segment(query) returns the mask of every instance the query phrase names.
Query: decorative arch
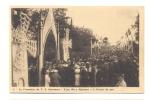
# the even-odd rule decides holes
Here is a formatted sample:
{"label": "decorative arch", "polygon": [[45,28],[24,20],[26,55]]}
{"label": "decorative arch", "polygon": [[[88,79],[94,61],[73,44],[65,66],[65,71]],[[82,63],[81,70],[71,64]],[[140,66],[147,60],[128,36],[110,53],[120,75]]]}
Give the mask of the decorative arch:
{"label": "decorative arch", "polygon": [[[56,47],[59,48],[59,38],[59,34],[57,34],[55,23],[55,22],[52,9],[49,9],[49,11],[46,17],[45,22],[42,28],[41,29],[41,34],[40,38],[41,36],[40,45],[40,53],[39,60],[40,58],[39,63],[39,84],[42,85],[42,79],[43,81],[41,73],[43,68],[44,56],[44,51],[45,45],[47,38],[51,31],[52,31],[52,33],[54,36],[55,41],[56,45]],[[57,57],[59,54],[58,55],[59,50],[59,49],[58,48],[57,50]]]}
{"label": "decorative arch", "polygon": [[[41,40],[42,44],[42,48],[46,47],[45,46],[46,41],[48,36],[51,31],[52,31],[53,36],[54,34],[55,41],[56,43],[57,42],[57,36],[58,35],[56,29],[55,22],[52,9],[49,9],[49,11],[45,21],[44,26],[42,32],[42,42]],[[57,47],[57,43],[56,44]],[[42,50],[42,52],[43,52],[43,51]]]}
{"label": "decorative arch", "polygon": [[43,58],[44,62],[47,61],[52,61],[56,60],[57,54],[56,56],[57,52],[57,44],[56,40],[57,42],[56,38],[55,38],[53,33],[52,30],[50,30],[47,35],[44,42],[43,51],[44,51],[43,54]]}
{"label": "decorative arch", "polygon": [[58,47],[59,43],[59,38],[58,40],[59,36],[57,35],[59,35],[56,30],[55,22],[53,13],[52,9],[49,9],[49,11],[45,20],[44,26],[42,32],[41,36],[42,34],[41,38],[42,37],[41,41],[42,39],[41,43],[42,41],[41,45],[43,46],[41,46],[42,50],[41,53],[42,51],[41,55],[42,53],[42,59],[43,61],[44,51],[45,46],[47,39],[48,36],[51,32],[53,35],[55,40],[56,48],[60,48]]}
{"label": "decorative arch", "polygon": [[51,34],[53,35],[55,40],[56,46],[57,48],[57,37],[55,37],[55,36],[51,28],[50,28],[48,32],[46,33],[45,38],[43,43],[43,47],[44,49],[47,41],[47,39],[50,33]]}

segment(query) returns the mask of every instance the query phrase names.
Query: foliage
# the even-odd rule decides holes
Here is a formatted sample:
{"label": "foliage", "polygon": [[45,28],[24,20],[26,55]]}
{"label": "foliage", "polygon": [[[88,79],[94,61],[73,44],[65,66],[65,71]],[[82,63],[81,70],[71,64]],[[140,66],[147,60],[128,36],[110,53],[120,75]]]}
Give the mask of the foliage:
{"label": "foliage", "polygon": [[70,28],[70,26],[72,23],[73,22],[67,23],[69,18],[71,17],[66,16],[66,13],[67,9],[65,8],[56,8],[54,9],[53,10],[54,18],[56,23],[56,27],[57,27],[59,34],[60,32],[60,37],[63,37],[65,32],[66,27],[67,28]]}
{"label": "foliage", "polygon": [[72,35],[72,55],[71,53],[72,57],[79,58],[77,57],[83,58],[81,57],[86,58],[90,56],[90,52],[91,48],[90,50],[91,46],[91,37],[93,41],[95,41],[95,37],[92,35],[92,31],[90,29],[81,27],[72,27],[71,33]]}

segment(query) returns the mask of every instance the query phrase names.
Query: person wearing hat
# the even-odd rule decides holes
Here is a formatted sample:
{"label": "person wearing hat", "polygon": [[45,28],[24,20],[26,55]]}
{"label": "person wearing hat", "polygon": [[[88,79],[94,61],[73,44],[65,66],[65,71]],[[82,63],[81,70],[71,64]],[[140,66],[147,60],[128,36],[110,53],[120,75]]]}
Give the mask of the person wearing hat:
{"label": "person wearing hat", "polygon": [[118,82],[116,83],[116,87],[127,87],[127,85],[124,78],[124,74],[122,74],[118,76]]}
{"label": "person wearing hat", "polygon": [[58,70],[54,69],[53,68],[53,72],[52,70],[50,77],[51,75],[51,85],[54,86],[60,86],[60,80],[61,78],[58,72]]}
{"label": "person wearing hat", "polygon": [[80,77],[81,77],[80,80],[81,86],[88,86],[88,82],[89,80],[88,81],[89,75],[88,74],[88,70],[85,65],[83,65],[81,70]]}

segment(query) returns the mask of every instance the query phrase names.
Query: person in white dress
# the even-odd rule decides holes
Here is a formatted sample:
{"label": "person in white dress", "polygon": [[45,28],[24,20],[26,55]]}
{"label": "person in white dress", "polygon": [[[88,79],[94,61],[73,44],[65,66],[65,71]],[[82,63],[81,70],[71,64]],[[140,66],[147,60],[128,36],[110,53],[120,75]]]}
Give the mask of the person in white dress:
{"label": "person in white dress", "polygon": [[47,68],[45,75],[45,87],[49,87],[50,83],[50,81],[49,70]]}
{"label": "person in white dress", "polygon": [[124,74],[123,74],[118,77],[118,81],[116,85],[116,87],[127,87],[127,83],[126,83],[124,78]]}
{"label": "person in white dress", "polygon": [[80,68],[79,64],[75,64],[75,86],[80,86]]}

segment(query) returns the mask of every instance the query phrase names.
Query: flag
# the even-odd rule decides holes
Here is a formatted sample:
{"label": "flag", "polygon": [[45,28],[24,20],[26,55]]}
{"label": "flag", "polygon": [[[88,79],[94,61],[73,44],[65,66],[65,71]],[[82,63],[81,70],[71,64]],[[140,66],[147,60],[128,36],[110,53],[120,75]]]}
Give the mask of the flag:
{"label": "flag", "polygon": [[126,37],[128,37],[128,32],[124,33],[126,34]]}
{"label": "flag", "polygon": [[128,29],[128,35],[131,35],[131,31],[132,30]]}

